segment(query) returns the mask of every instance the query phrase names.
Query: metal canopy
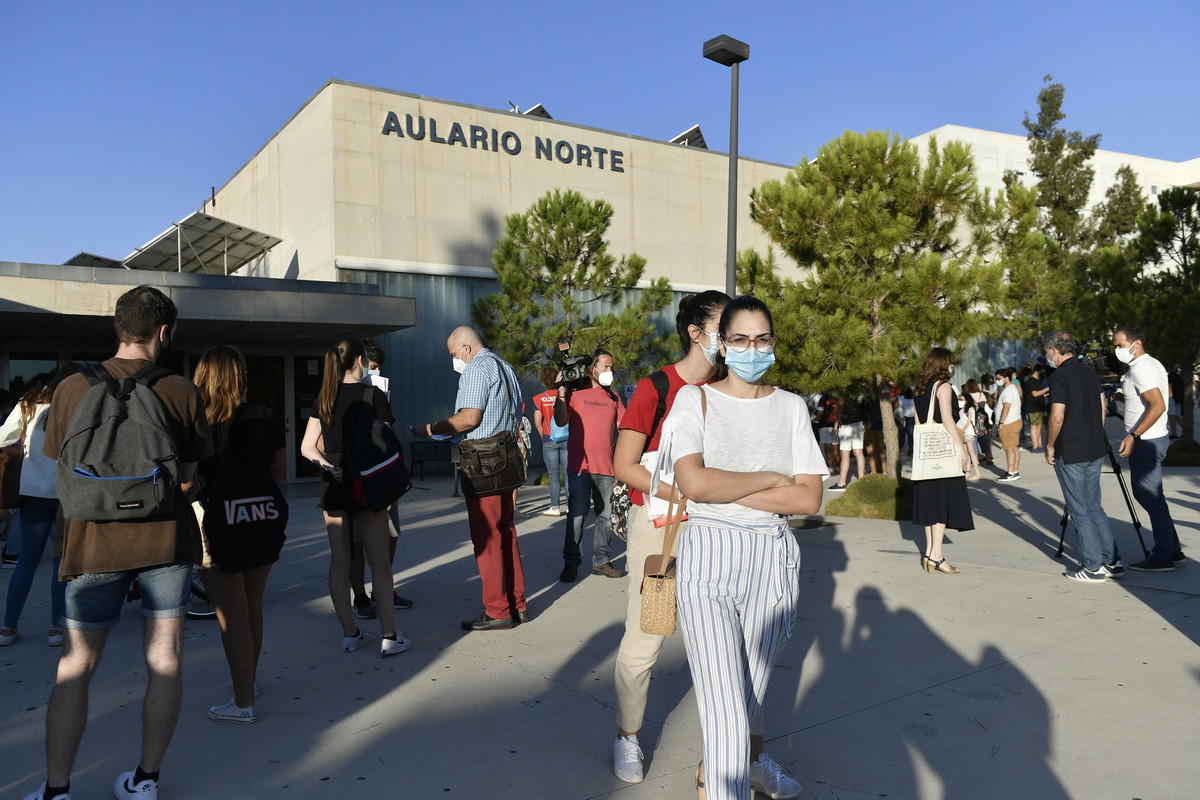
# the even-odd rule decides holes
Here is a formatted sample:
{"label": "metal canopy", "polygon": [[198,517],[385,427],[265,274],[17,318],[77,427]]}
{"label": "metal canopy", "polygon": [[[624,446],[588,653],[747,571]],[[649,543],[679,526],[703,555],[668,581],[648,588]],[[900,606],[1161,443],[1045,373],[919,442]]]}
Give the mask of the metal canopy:
{"label": "metal canopy", "polygon": [[685,131],[670,139],[669,143],[701,149],[708,149],[705,138],[698,123]]}
{"label": "metal canopy", "polygon": [[123,266],[130,269],[176,272],[229,274],[260,257],[283,240],[216,217],[197,212],[177,223],[124,259]]}

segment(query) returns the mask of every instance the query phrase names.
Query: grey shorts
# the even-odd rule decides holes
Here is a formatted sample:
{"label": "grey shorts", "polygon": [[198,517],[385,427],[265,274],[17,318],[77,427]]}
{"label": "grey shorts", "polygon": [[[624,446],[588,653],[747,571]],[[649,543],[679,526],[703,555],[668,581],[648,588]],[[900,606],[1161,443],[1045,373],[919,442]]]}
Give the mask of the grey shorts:
{"label": "grey shorts", "polygon": [[185,616],[191,597],[192,568],[190,564],[163,565],[119,572],[80,575],[67,583],[63,626],[75,630],[105,630],[119,621],[121,608],[126,599],[131,582],[136,578],[139,586],[142,616],[146,618],[173,618]]}

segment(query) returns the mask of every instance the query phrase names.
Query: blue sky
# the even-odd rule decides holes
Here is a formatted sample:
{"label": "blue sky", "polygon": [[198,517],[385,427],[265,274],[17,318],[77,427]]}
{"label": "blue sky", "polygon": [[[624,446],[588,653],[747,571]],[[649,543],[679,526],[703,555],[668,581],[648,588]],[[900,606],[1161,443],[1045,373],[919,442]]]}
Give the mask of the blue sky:
{"label": "blue sky", "polygon": [[1195,58],[1200,6],[1195,0],[1152,0],[1138,4],[1094,2],[922,3],[698,2],[513,3],[289,2],[44,2],[5,0],[0,12],[0,260],[60,263],[82,249],[119,259],[201,205],[213,185],[220,186],[330,77],[487,107],[542,103],[560,120],[665,140],[699,122],[712,149],[727,149],[729,70],[700,57],[701,42],[724,32],[751,44],[751,59],[742,65],[740,152],[746,156],[792,165],[846,130],[887,129],[909,137],[949,123],[1024,135],[1023,113],[1034,112],[1045,73],[1066,85],[1066,127],[1101,135],[1104,149],[1180,161],[1200,157],[1200,62]]}

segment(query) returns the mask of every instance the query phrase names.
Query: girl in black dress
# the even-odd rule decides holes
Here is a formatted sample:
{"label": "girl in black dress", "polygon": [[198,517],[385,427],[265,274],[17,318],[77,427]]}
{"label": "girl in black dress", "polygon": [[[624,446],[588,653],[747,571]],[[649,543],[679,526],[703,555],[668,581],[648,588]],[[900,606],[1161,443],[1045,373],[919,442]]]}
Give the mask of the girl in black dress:
{"label": "girl in black dress", "polygon": [[[278,560],[284,541],[281,524],[277,534],[250,542],[236,540],[213,542],[213,565],[200,573],[217,617],[235,696],[227,703],[209,707],[208,717],[216,721],[250,724],[257,721],[254,699],[257,694],[255,676],[263,641],[263,603],[265,588],[273,563]],[[279,419],[270,409],[245,402],[247,379],[245,361],[237,348],[221,345],[206,350],[197,364],[194,379],[204,400],[206,416],[214,436],[214,454],[197,466],[202,495],[215,482],[223,453],[233,446],[237,457],[252,460],[280,486],[284,478],[285,431]],[[206,529],[211,538],[216,530]]]}
{"label": "girl in black dress", "polygon": [[[913,482],[913,523],[925,526],[926,540],[921,564],[928,573],[957,574],[961,571],[946,561],[941,550],[946,527],[961,531],[972,530],[974,526],[965,476]],[[953,372],[954,353],[944,348],[933,348],[926,357],[918,383],[919,393],[915,400],[917,419],[928,422],[930,416],[932,399],[932,420],[943,425],[957,446],[964,472],[970,468],[970,462],[958,424],[958,409],[953,390],[948,382]]]}

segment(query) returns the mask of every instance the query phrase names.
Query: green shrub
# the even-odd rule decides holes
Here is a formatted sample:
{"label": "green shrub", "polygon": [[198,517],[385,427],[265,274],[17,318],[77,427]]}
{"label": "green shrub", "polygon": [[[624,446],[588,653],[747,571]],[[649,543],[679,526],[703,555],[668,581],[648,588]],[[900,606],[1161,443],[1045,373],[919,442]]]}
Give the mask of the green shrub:
{"label": "green shrub", "polygon": [[912,519],[912,487],[910,481],[894,479],[882,474],[872,474],[852,483],[843,495],[827,502],[825,510],[826,515],[872,519],[899,520]]}

